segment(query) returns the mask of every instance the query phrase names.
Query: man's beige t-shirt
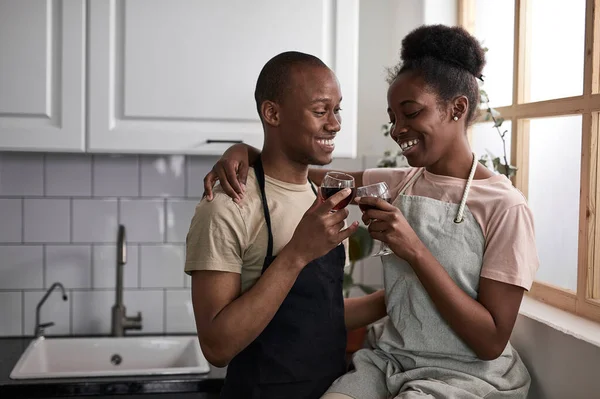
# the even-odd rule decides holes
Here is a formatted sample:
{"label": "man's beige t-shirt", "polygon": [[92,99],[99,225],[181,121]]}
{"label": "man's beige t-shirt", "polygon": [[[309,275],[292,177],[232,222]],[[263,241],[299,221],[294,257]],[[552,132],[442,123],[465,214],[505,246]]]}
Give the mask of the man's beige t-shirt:
{"label": "man's beige t-shirt", "polygon": [[[267,250],[268,238],[260,191],[254,170],[249,168],[246,191],[242,202],[238,205],[217,185],[214,190],[214,199],[210,202],[204,199],[197,205],[186,240],[186,254],[185,273],[190,274],[196,270],[208,270],[240,273],[242,293],[248,290],[260,276]],[[297,226],[306,211],[312,206],[316,197],[309,183],[300,185],[287,183],[265,176],[265,188],[271,219],[273,238],[273,256],[277,255],[284,246],[290,241]]]}

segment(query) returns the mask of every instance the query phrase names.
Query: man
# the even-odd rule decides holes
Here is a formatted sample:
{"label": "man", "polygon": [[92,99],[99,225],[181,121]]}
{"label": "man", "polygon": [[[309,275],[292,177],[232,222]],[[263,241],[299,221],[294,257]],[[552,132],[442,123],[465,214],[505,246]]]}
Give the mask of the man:
{"label": "man", "polygon": [[331,212],[335,205],[349,195],[350,190],[341,191],[324,201],[318,198],[317,191],[308,180],[308,168],[310,164],[323,165],[331,163],[335,137],[340,128],[340,88],[334,73],[317,57],[297,52],[286,52],[273,57],[263,68],[258,78],[255,97],[265,136],[262,154],[248,174],[246,191],[242,200],[234,202],[218,186],[211,201],[205,199],[197,206],[187,238],[186,272],[192,275],[192,295],[198,335],[203,352],[212,365],[229,367],[221,398],[319,398],[335,379],[345,372],[346,328],[355,328],[372,323],[372,308],[378,309],[380,318],[386,314],[382,292],[344,302],[342,288],[345,253],[342,242],[358,228],[357,222],[344,229],[347,210]]}

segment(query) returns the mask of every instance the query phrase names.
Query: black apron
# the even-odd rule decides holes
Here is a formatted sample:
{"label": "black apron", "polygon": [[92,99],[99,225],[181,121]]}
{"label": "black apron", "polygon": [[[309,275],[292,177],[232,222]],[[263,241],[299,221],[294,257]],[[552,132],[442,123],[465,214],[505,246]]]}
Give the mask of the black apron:
{"label": "black apron", "polygon": [[[304,267],[278,311],[262,333],[247,347],[232,359],[228,367],[225,382],[220,397],[224,399],[296,399],[320,398],[334,381],[346,371],[345,355],[346,341],[346,330],[344,320],[344,308],[342,288],[345,253],[343,245],[339,245],[324,256],[314,260]],[[263,274],[274,260],[272,228],[265,190],[265,176],[260,157],[254,166],[262,197],[263,210],[268,231],[268,247],[262,270]]]}

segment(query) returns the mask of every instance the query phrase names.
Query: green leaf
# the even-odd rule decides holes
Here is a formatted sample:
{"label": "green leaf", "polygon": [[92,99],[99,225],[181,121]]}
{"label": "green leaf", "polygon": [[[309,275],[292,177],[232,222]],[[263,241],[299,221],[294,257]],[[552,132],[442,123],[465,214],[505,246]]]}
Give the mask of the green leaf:
{"label": "green leaf", "polygon": [[479,163],[480,163],[487,168],[489,168],[488,163],[488,159],[485,155],[481,157],[480,156]]}
{"label": "green leaf", "polygon": [[384,135],[386,137],[390,135],[391,128],[392,124],[390,123],[388,123],[381,126],[381,130]]}
{"label": "green leaf", "polygon": [[501,165],[501,161],[500,157],[496,157],[492,159],[492,163],[495,170],[501,172],[499,173],[503,173],[498,170],[498,169],[502,164]]}
{"label": "green leaf", "polygon": [[495,109],[490,107],[488,110],[488,112],[489,112],[496,118],[502,117],[501,116],[501,114]]}
{"label": "green leaf", "polygon": [[377,165],[378,168],[390,168],[398,166],[395,160],[396,159],[387,158],[380,160]]}
{"label": "green leaf", "polygon": [[[499,163],[495,168],[498,172],[504,175],[507,175],[507,168],[505,164]],[[510,165],[508,167],[508,177],[511,177],[515,175],[518,169],[514,166]]]}
{"label": "green leaf", "polygon": [[363,226],[359,226],[357,230],[349,238],[349,258],[351,262],[355,262],[365,258],[369,256],[373,248],[373,240],[367,229]]}
{"label": "green leaf", "polygon": [[496,127],[500,127],[502,125],[505,120],[503,117],[496,117],[496,122],[495,122],[493,127],[496,128]]}
{"label": "green leaf", "polygon": [[486,92],[482,89],[480,89],[480,99],[481,103],[486,104],[489,102],[489,98]]}

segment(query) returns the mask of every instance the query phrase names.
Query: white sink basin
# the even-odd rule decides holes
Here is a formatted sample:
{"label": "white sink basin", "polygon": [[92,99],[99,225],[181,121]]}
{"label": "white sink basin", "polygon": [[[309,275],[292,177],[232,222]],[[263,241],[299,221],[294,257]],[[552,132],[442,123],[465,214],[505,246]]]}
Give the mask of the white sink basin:
{"label": "white sink basin", "polygon": [[15,366],[10,375],[11,379],[117,376],[140,375],[194,374],[209,372],[209,365],[202,353],[196,336],[140,337],[68,338],[39,338],[32,341]]}

